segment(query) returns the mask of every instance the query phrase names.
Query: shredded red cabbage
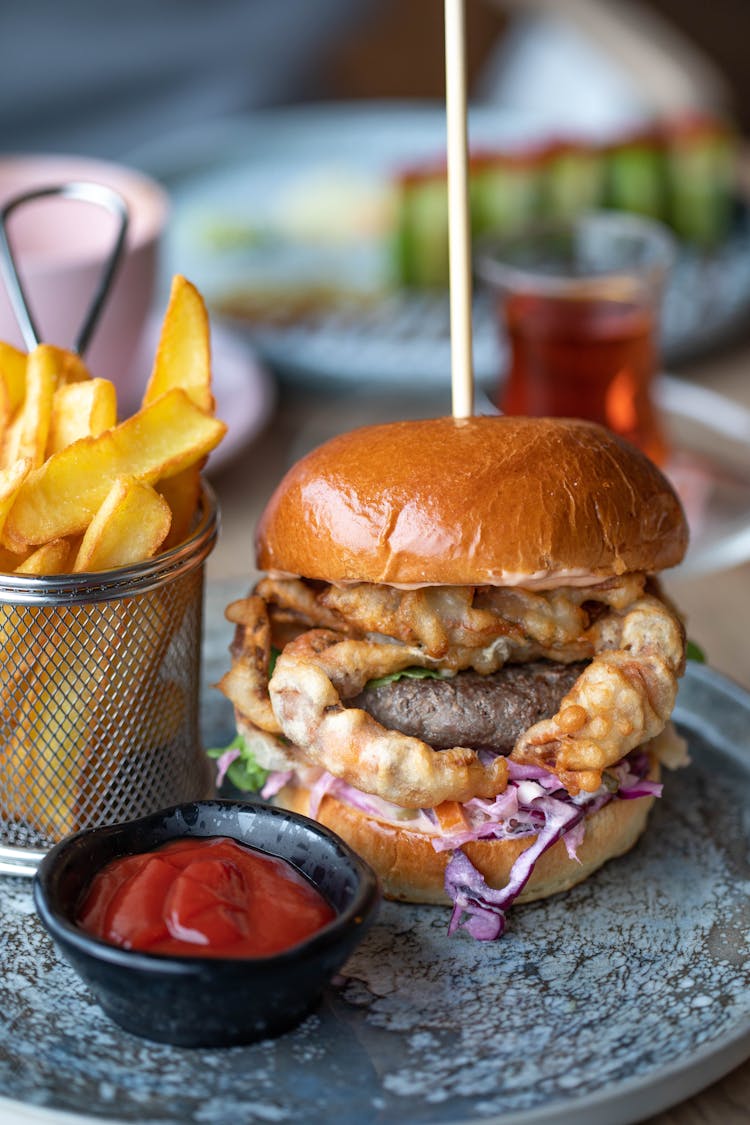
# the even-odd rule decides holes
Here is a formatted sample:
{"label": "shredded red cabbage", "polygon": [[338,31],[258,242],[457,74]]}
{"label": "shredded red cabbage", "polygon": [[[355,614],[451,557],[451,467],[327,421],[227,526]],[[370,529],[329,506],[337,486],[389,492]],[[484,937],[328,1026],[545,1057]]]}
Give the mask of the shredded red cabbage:
{"label": "shredded red cabbage", "polygon": [[292,779],[294,775],[291,769],[286,771],[274,771],[270,773],[260,793],[261,798],[265,799],[269,799],[274,796]]}
{"label": "shredded red cabbage", "polygon": [[[531,875],[538,857],[579,822],[583,820],[586,809],[548,796],[536,798],[544,814],[544,824],[529,847],[519,855],[512,867],[508,883],[501,891],[495,891],[488,887],[484,879],[462,852],[454,852],[447,866],[445,877],[445,889],[455,903],[448,931],[450,935],[460,926],[467,929],[477,940],[493,940],[483,935],[499,927],[499,932],[493,936],[501,937],[505,927],[505,912],[523,889]],[[475,872],[467,882],[467,861]],[[490,918],[482,917],[489,912]]]}
{"label": "shredded red cabbage", "polygon": [[617,797],[627,800],[648,796],[661,797],[663,787],[661,783],[651,781],[646,778],[649,768],[648,756],[642,751],[636,751],[610,769],[618,781]]}
{"label": "shredded red cabbage", "polygon": [[558,777],[542,768],[531,764],[519,763],[508,757],[507,761],[509,778],[514,781],[533,780],[539,781],[546,788],[554,790],[559,789],[561,784]]}
{"label": "shredded red cabbage", "polygon": [[563,841],[565,845],[568,856],[571,860],[579,863],[581,862],[578,856],[577,851],[583,842],[586,827],[585,823],[585,819],[581,819],[576,825],[565,832],[563,836]]}
{"label": "shredded red cabbage", "polygon": [[238,747],[233,747],[228,749],[217,759],[216,787],[217,791],[221,786],[232,763],[239,757],[241,752]]}
{"label": "shredded red cabbage", "polygon": [[309,816],[313,818],[317,817],[323,797],[332,789],[336,779],[334,776],[326,771],[324,771],[312,786],[309,792]]}
{"label": "shredded red cabbage", "polygon": [[663,785],[659,783],[648,780],[644,780],[632,787],[620,788],[617,793],[618,798],[628,800],[648,796],[660,797],[662,795]]}
{"label": "shredded red cabbage", "polygon": [[[448,933],[464,927],[476,940],[493,940],[502,936],[506,925],[506,912],[528,882],[538,858],[561,838],[572,861],[585,836],[586,818],[617,796],[624,799],[661,795],[662,785],[647,780],[650,764],[648,754],[637,750],[609,770],[619,787],[615,792],[604,786],[593,793],[581,793],[573,798],[562,786],[559,778],[540,767],[508,760],[509,780],[506,790],[493,799],[473,798],[462,805],[467,825],[464,830],[447,834],[441,832],[433,809],[405,810],[355,788],[324,770],[310,788],[310,816],[317,816],[324,795],[330,794],[371,816],[396,821],[409,818],[422,821],[419,830],[427,831],[434,850],[452,852],[445,872],[445,889],[454,904]],[[516,838],[526,836],[536,837],[514,862],[507,885],[499,890],[490,887],[461,848],[475,840]],[[260,795],[273,796],[294,776],[291,771],[271,773]]]}
{"label": "shredded red cabbage", "polygon": [[507,906],[505,892],[491,889],[463,851],[456,851],[451,858],[445,873],[445,889],[455,904],[449,927],[449,936],[460,924],[477,940],[487,941],[498,939],[504,932],[506,923],[505,910]]}
{"label": "shredded red cabbage", "polygon": [[[644,778],[649,769],[648,754],[636,752],[613,767],[612,771],[621,787],[615,794],[604,788],[594,793],[571,797],[555,777],[536,767],[520,767],[509,760],[510,780],[506,792],[494,802],[472,800],[464,806],[465,811],[481,807],[483,813],[491,819],[464,834],[460,845],[455,836],[432,841],[437,851],[450,847],[459,848],[470,839],[507,838],[512,835],[536,833],[536,839],[517,859],[512,867],[507,885],[501,891],[490,888],[481,874],[461,850],[454,850],[446,869],[445,888],[454,905],[448,934],[460,927],[466,929],[476,940],[492,940],[503,935],[506,921],[505,913],[524,888],[540,855],[562,838],[571,859],[577,859],[577,852],[585,833],[585,818],[605,805],[616,796],[631,799],[641,796],[660,796],[662,786]],[[518,810],[512,813],[512,800],[508,792],[514,793]],[[529,826],[519,834],[518,827],[525,822]],[[548,791],[554,785],[554,797]]]}
{"label": "shredded red cabbage", "polygon": [[322,771],[320,775],[310,788],[309,815],[313,817],[317,816],[323,797],[328,794],[365,813],[366,815],[380,819],[421,821],[426,824],[425,810],[406,810],[392,804],[374,795],[364,793],[326,771]]}

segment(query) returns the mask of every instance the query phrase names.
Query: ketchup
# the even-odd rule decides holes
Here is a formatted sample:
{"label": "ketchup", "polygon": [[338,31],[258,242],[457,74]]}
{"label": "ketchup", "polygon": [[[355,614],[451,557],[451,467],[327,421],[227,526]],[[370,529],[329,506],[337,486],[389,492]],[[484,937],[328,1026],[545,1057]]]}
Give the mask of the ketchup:
{"label": "ketchup", "polygon": [[151,852],[116,859],[99,871],[91,882],[76,921],[89,934],[123,948],[182,956],[245,958],[274,954],[295,945],[330,923],[335,913],[319,892],[285,860],[260,853],[225,837],[193,838],[175,840]]}

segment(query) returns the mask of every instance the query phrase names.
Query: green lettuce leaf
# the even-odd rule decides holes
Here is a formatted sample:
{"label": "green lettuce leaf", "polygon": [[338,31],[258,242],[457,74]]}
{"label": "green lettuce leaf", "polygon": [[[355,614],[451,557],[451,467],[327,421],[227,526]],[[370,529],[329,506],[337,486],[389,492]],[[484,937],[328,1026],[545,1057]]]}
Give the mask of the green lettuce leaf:
{"label": "green lettuce leaf", "polygon": [[688,639],[687,644],[686,653],[687,659],[700,663],[706,663],[707,661],[704,651],[692,640]]}
{"label": "green lettuce leaf", "polygon": [[417,679],[441,679],[450,678],[452,673],[440,670],[418,667],[407,667],[401,671],[392,673],[378,678],[373,679],[367,682],[366,688],[376,688],[391,683],[395,682],[402,678]]}
{"label": "green lettuce leaf", "polygon": [[227,747],[219,748],[212,748],[205,751],[211,759],[219,759],[225,754],[235,750],[239,750],[239,754],[229,766],[225,776],[239,790],[256,792],[262,788],[270,773],[258,763],[250,746],[242,735],[238,734]]}
{"label": "green lettuce leaf", "polygon": [[[258,763],[251,744],[246,737],[238,733],[227,746],[220,748],[211,748],[206,751],[208,757],[219,761],[224,755],[236,751],[240,751],[226,770],[225,776],[237,789],[254,792],[261,790],[271,772]],[[269,678],[273,672],[280,650],[272,646],[269,663]]]}

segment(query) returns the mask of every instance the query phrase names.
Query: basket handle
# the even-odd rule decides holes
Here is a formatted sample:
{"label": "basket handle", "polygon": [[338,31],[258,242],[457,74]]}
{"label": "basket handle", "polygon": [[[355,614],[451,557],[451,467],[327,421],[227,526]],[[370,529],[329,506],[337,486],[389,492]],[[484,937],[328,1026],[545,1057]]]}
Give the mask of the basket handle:
{"label": "basket handle", "polygon": [[102,184],[85,181],[74,181],[27,191],[8,200],[0,211],[0,265],[11,303],[28,351],[41,343],[41,337],[33,317],[7,232],[7,219],[18,207],[41,198],[56,196],[94,203],[104,208],[119,220],[118,232],[110,254],[103,268],[97,289],[73,345],[73,351],[82,357],[86,351],[121,261],[129,224],[128,205],[118,191]]}

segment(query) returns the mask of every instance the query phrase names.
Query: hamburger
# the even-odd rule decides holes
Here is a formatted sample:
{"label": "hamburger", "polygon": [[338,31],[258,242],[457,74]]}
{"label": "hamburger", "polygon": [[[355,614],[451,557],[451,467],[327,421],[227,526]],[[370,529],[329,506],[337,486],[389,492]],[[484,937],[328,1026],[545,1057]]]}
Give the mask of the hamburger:
{"label": "hamburger", "polygon": [[657,573],[680,562],[687,547],[687,528],[680,502],[667,479],[642,453],[600,426],[579,420],[477,417],[412,421],[361,428],[329,441],[292,466],[269,501],[257,529],[257,563],[265,574],[250,595],[227,608],[235,627],[231,669],[218,685],[234,705],[239,737],[219,764],[235,780],[264,782],[263,796],[326,824],[351,844],[378,872],[386,895],[396,900],[453,904],[450,930],[462,925],[481,940],[500,936],[509,906],[566,890],[635,844],[659,793],[661,764],[678,764],[683,750],[669,722],[686,656],[684,626],[660,590]]}

